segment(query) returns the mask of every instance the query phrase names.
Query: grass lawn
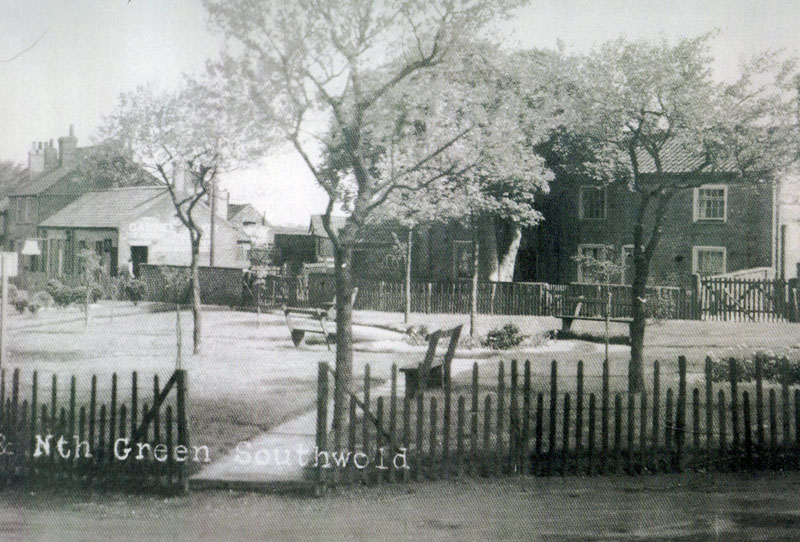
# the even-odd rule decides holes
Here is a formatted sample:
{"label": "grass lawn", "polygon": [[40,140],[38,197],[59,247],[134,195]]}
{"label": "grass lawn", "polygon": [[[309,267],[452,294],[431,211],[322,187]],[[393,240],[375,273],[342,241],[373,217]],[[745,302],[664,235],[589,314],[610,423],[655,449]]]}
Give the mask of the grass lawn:
{"label": "grass lawn", "polygon": [[[254,313],[209,309],[203,312],[203,352],[191,355],[191,319],[188,312],[182,313],[183,363],[189,374],[189,409],[192,443],[209,444],[214,458],[237,443],[314,407],[318,361],[334,364],[335,352],[316,339],[298,349],[292,345],[282,314],[262,314],[259,324]],[[128,304],[115,304],[116,317],[109,319],[109,304],[92,308],[96,315],[85,330],[79,310],[46,310],[36,316],[11,314],[7,328],[5,370],[20,368],[22,398],[29,397],[32,370],[39,371],[39,398],[49,400],[51,374],[58,377],[59,402],[66,405],[70,374],[77,377],[78,405],[87,403],[92,374],[98,377],[98,403],[108,402],[112,372],[119,375],[119,399],[129,402],[132,370],[139,371],[139,403],[152,402],[152,376],[158,373],[162,386],[175,367],[175,314],[171,312],[149,312],[146,305],[135,309]],[[677,321],[647,328],[646,374],[651,374],[653,359],[662,360],[662,393],[674,382],[678,354],[688,356],[690,393],[693,379],[702,379],[702,363],[708,351],[724,357],[768,348],[797,359],[800,326],[793,324],[761,324]],[[600,344],[574,341],[566,347],[536,350],[495,352],[482,348],[460,348],[455,359],[454,388],[466,394],[472,362],[479,362],[482,384],[488,392],[495,384],[499,360],[531,359],[534,391],[547,390],[551,359],[559,360],[559,391],[574,390],[577,359],[585,362],[586,394],[599,391],[603,352]],[[423,359],[425,347],[407,345],[396,332],[357,326],[354,374],[360,383],[364,365],[370,363],[375,385],[389,378],[391,365],[416,364]],[[537,317],[478,316],[478,336],[483,336],[491,329],[512,321],[530,336],[560,327],[557,318]],[[628,348],[614,345],[610,354],[612,392],[625,390]],[[467,316],[413,314],[412,322],[432,329],[469,322]],[[402,314],[359,311],[355,316],[356,324],[373,324],[389,327],[402,323]],[[575,332],[602,332],[602,323],[575,322]],[[617,325],[612,331],[623,334],[626,327]]]}

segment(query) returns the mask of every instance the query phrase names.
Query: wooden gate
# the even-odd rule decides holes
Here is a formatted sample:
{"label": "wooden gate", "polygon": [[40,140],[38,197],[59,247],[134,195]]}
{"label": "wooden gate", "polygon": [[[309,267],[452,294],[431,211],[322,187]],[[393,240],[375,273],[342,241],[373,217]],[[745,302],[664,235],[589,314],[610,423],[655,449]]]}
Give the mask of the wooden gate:
{"label": "wooden gate", "polygon": [[793,321],[792,309],[793,289],[786,281],[769,279],[751,279],[720,277],[707,277],[700,280],[699,300],[702,319],[708,320],[761,322],[762,321]]}

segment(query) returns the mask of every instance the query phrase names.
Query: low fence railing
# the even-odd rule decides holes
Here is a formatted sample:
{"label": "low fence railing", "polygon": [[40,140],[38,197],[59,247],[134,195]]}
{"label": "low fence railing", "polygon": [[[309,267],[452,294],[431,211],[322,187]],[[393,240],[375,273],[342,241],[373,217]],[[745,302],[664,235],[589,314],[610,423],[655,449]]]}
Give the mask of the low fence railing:
{"label": "low fence railing", "polygon": [[183,492],[188,490],[187,461],[204,450],[190,450],[186,409],[186,371],[176,369],[163,388],[159,385],[158,375],[154,375],[152,401],[149,405],[139,394],[137,372],[132,373],[130,398],[126,403],[122,398],[116,373],[112,375],[107,404],[99,398],[97,377],[93,375],[85,402],[79,399],[75,375],[71,377],[66,402],[59,393],[57,376],[53,375],[49,387],[39,384],[38,372],[33,371],[28,397],[23,398],[19,369],[14,370],[9,391],[4,368],[0,374],[0,473],[4,485],[45,486],[86,485],[130,491]]}
{"label": "low fence railing", "polygon": [[[691,288],[653,286],[646,288],[645,311],[648,317],[662,320],[674,319],[749,321],[800,321],[797,280],[721,278],[704,278],[694,275]],[[477,296],[477,310],[479,314],[553,316],[572,314],[579,302],[582,316],[604,317],[608,309],[607,293],[611,291],[610,318],[631,318],[632,287],[628,285],[609,285],[574,283],[564,285],[518,282],[479,282]],[[262,310],[276,308],[284,304],[291,306],[320,306],[333,300],[335,287],[332,275],[316,276],[312,274],[307,281],[300,277],[268,276],[255,291],[251,304],[257,298]],[[467,314],[471,311],[472,284],[468,282],[413,282],[410,287],[411,312]],[[359,290],[354,309],[390,312],[403,312],[406,304],[405,284],[399,282],[357,281]]]}
{"label": "low fence railing", "polygon": [[478,364],[473,364],[471,380],[446,378],[443,391],[428,390],[413,397],[398,398],[397,367],[393,365],[389,392],[376,397],[370,389],[370,366],[365,367],[363,402],[351,395],[346,425],[337,432],[328,427],[329,367],[321,362],[318,379],[318,406],[316,480],[318,493],[331,484],[399,482],[467,476],[543,475],[596,475],[614,473],[677,472],[685,469],[720,470],[800,468],[800,389],[789,385],[789,371],[785,359],[781,383],[764,385],[761,361],[756,359],[755,383],[741,383],[735,360],[730,360],[728,378],[723,382],[714,382],[712,362],[707,358],[704,378],[687,379],[687,360],[679,357],[677,375],[662,375],[659,362],[654,362],[652,378],[640,395],[611,390],[611,378],[618,382],[623,375],[610,375],[608,361],[604,362],[600,381],[584,377],[584,363],[578,361],[574,387],[562,391],[557,361],[551,363],[549,386],[532,377],[529,360],[523,366],[512,360],[508,376],[505,363],[500,362],[496,378],[481,384]]}

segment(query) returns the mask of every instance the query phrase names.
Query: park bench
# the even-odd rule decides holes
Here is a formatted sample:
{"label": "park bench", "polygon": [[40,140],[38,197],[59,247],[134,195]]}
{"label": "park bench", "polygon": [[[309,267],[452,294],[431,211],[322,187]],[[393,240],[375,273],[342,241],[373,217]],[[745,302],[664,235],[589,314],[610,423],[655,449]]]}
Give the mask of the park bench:
{"label": "park bench", "polygon": [[[581,311],[583,306],[583,299],[577,303],[573,313],[571,314],[558,315],[557,318],[561,319],[562,323],[561,332],[568,332],[571,330],[571,326],[574,320],[599,321],[603,322],[606,321],[606,316],[589,316],[581,315]],[[625,323],[629,324],[632,322],[632,318],[624,317],[610,317],[607,321],[615,323]]]}
{"label": "park bench", "polygon": [[[318,333],[324,336],[328,349],[336,340],[336,300],[335,295],[332,301],[323,305],[323,307],[313,308],[292,307],[282,306],[294,346],[299,347],[306,333]],[[358,289],[354,287],[351,299],[351,307],[354,305]]]}
{"label": "park bench", "polygon": [[[405,396],[412,399],[418,390],[423,391],[426,387],[437,388],[444,387],[445,377],[449,379],[450,367],[463,326],[460,325],[451,329],[435,331],[427,336],[428,348],[423,362],[415,366],[399,368],[405,377]],[[439,339],[448,337],[450,339],[448,347],[443,359],[434,360]]]}

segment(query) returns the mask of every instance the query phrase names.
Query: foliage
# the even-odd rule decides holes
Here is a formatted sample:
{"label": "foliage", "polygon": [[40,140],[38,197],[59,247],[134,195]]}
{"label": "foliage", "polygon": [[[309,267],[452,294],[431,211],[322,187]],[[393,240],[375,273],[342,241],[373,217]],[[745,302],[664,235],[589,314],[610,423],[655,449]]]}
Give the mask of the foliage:
{"label": "foliage", "polygon": [[[619,40],[609,42],[588,54],[563,60],[575,77],[570,106],[572,122],[555,137],[555,147],[564,173],[598,185],[613,183],[627,187],[633,194],[635,219],[631,227],[633,251],[633,281],[630,382],[632,392],[642,389],[642,362],[646,311],[643,304],[651,260],[661,237],[663,220],[670,202],[677,192],[702,185],[714,174],[725,173],[727,182],[759,182],[770,179],[797,159],[800,149],[800,126],[797,120],[797,69],[794,61],[782,61],[774,55],[762,54],[742,68],[740,79],[732,83],[715,83],[712,78],[709,36],[679,40],[675,43]],[[674,156],[682,159],[676,170]]]}
{"label": "foliage", "polygon": [[47,291],[39,291],[34,294],[31,298],[28,304],[28,309],[31,314],[36,314],[40,308],[51,307],[55,303],[52,297]]}
{"label": "foliage", "polygon": [[177,304],[185,304],[189,299],[191,292],[191,276],[188,269],[164,267],[160,271],[164,280],[164,300],[170,303]]}
{"label": "foliage", "polygon": [[[135,91],[121,94],[115,113],[106,119],[100,131],[106,145],[114,155],[129,156],[131,161],[151,175],[153,180],[163,186],[170,197],[177,217],[187,230],[191,245],[191,266],[198,267],[201,238],[210,232],[209,212],[204,203],[218,182],[218,175],[249,154],[260,140],[256,138],[242,139],[243,130],[226,116],[231,110],[210,85],[203,85],[188,79],[175,92],[161,92],[150,86],[140,86]],[[193,352],[199,353],[201,338],[199,283],[192,285],[195,293],[192,299],[193,327]],[[142,290],[129,284],[126,288],[129,299],[138,302]]]}
{"label": "foliage", "polygon": [[591,256],[577,255],[572,258],[582,271],[583,282],[602,284],[608,286],[617,282],[622,276],[625,270],[624,264],[615,257],[616,251],[612,245],[607,245],[602,248],[602,254],[600,258],[595,258]]}
{"label": "foliage", "polygon": [[487,336],[483,343],[486,346],[496,350],[504,350],[516,347],[527,337],[521,333],[519,327],[512,323],[508,323],[501,328],[496,328],[488,332]]}
{"label": "foliage", "polygon": [[609,344],[630,345],[630,337],[626,335],[609,335],[607,339],[605,336],[600,336],[590,333],[585,332],[581,333],[570,331],[564,331],[558,330],[555,337],[559,340],[576,340],[599,343],[605,343],[607,340]]}
{"label": "foliage", "polygon": [[755,360],[760,357],[762,364],[762,380],[778,383],[782,383],[785,373],[788,378],[788,385],[800,384],[800,361],[786,361],[784,374],[784,359],[768,352],[757,352],[750,358],[711,359],[711,373],[713,382],[730,382],[730,359],[734,359],[734,363],[736,367],[737,382],[751,382],[755,380]]}
{"label": "foliage", "polygon": [[143,300],[146,294],[146,283],[142,280],[133,278],[126,282],[123,289],[125,298],[137,305],[139,301]]}
{"label": "foliage", "polygon": [[[430,180],[459,172],[442,170],[441,154],[460,145],[462,139],[481,124],[476,117],[457,126],[452,102],[440,101],[441,109],[430,108],[428,127],[434,131],[441,122],[444,138],[430,138],[431,145],[411,157],[402,154],[396,168],[375,167],[387,153],[377,152],[369,133],[384,120],[401,119],[400,112],[387,107],[393,92],[403,92],[413,77],[448,65],[457,52],[468,50],[489,22],[523,4],[524,0],[434,0],[427,2],[386,2],[375,0],[344,0],[335,2],[295,1],[205,0],[211,26],[225,37],[227,49],[210,71],[230,110],[238,114],[237,130],[258,141],[280,140],[293,146],[329,199],[322,221],[333,247],[339,307],[339,327],[349,331],[337,334],[334,426],[344,427],[345,389],[351,380],[353,359],[352,318],[345,306],[352,290],[351,262],[352,250],[371,213],[395,190],[418,188],[419,174]],[[349,212],[344,226],[335,232],[329,217],[338,207]],[[418,125],[406,123],[402,129],[415,133]],[[458,100],[468,103],[471,94],[459,95]],[[401,138],[411,148],[414,138]],[[416,88],[425,88],[422,79]]]}
{"label": "foliage", "polygon": [[27,293],[23,291],[17,293],[11,301],[12,305],[14,306],[18,313],[23,314],[28,306],[29,303]]}
{"label": "foliage", "polygon": [[16,286],[13,284],[8,284],[7,287],[7,291],[9,299],[9,302],[13,303],[13,302],[16,298],[18,294],[18,290]]}

